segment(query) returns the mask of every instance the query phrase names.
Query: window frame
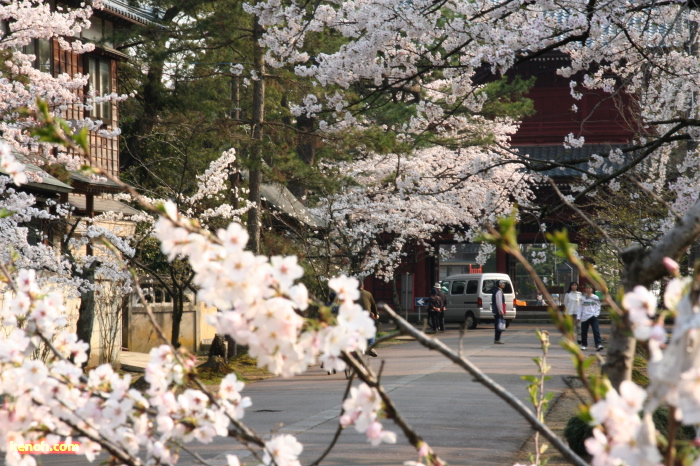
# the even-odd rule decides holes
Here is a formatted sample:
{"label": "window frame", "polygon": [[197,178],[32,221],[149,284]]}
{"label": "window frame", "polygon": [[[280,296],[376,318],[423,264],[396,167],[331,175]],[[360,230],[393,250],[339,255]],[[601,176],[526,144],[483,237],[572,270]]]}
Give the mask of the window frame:
{"label": "window frame", "polygon": [[[86,97],[94,90],[96,97],[112,94],[114,91],[112,88],[112,60],[98,55],[90,54],[85,56],[85,72],[88,76],[88,83],[86,87]],[[104,126],[111,126],[113,114],[112,101],[106,101],[98,104],[92,103],[92,109],[85,112],[87,116],[94,120],[101,120]],[[106,81],[108,90],[102,89]],[[106,78],[102,73],[105,69],[107,71]],[[95,85],[95,75],[98,82]]]}
{"label": "window frame", "polygon": [[[450,294],[453,295],[463,295],[466,288],[466,281],[462,280],[452,281],[450,288]],[[462,292],[460,293],[455,293],[455,285],[456,285],[461,283],[462,287]]]}

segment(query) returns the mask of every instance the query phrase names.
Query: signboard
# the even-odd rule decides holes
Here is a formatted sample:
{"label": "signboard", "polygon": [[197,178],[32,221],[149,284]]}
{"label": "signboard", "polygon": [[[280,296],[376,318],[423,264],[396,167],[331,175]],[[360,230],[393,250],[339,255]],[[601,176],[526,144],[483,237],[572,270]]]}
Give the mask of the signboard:
{"label": "signboard", "polygon": [[428,306],[429,304],[429,298],[427,297],[417,297],[415,298],[414,299],[414,306],[418,307],[423,306]]}

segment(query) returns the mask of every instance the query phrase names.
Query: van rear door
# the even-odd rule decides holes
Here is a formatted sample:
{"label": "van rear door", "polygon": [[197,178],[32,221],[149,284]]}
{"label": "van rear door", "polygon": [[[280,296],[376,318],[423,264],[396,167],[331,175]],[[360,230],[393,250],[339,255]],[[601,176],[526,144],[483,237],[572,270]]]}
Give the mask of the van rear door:
{"label": "van rear door", "polygon": [[451,282],[448,295],[447,310],[444,318],[461,318],[463,306],[461,303],[463,301],[465,288],[465,280],[455,280]]}

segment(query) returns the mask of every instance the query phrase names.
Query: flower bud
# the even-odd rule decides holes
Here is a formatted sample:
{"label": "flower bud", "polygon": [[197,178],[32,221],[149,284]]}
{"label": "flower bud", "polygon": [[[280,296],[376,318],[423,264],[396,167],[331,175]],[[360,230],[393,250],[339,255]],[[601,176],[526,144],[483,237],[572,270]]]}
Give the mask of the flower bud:
{"label": "flower bud", "polygon": [[680,272],[680,268],[678,263],[674,260],[668,257],[663,258],[663,263],[669,273],[670,274],[674,276],[678,276]]}

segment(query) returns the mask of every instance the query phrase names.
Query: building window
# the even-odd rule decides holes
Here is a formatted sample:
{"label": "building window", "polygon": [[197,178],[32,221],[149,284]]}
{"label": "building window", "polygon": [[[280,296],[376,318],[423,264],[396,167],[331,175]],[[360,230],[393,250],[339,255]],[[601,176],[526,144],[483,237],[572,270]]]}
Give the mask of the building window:
{"label": "building window", "polygon": [[49,40],[43,39],[34,39],[26,45],[22,47],[22,53],[36,56],[32,64],[34,68],[47,73],[51,73],[51,44]]}
{"label": "building window", "polygon": [[[108,95],[112,93],[111,84],[111,61],[92,56],[86,58],[89,77],[88,88],[90,93],[97,97]],[[100,119],[106,124],[111,124],[111,101],[93,104],[93,109],[89,112],[89,117]]]}
{"label": "building window", "polygon": [[96,43],[110,47],[114,47],[114,24],[110,21],[95,17],[91,17],[90,20],[90,27],[86,28],[81,31],[81,38]]}

